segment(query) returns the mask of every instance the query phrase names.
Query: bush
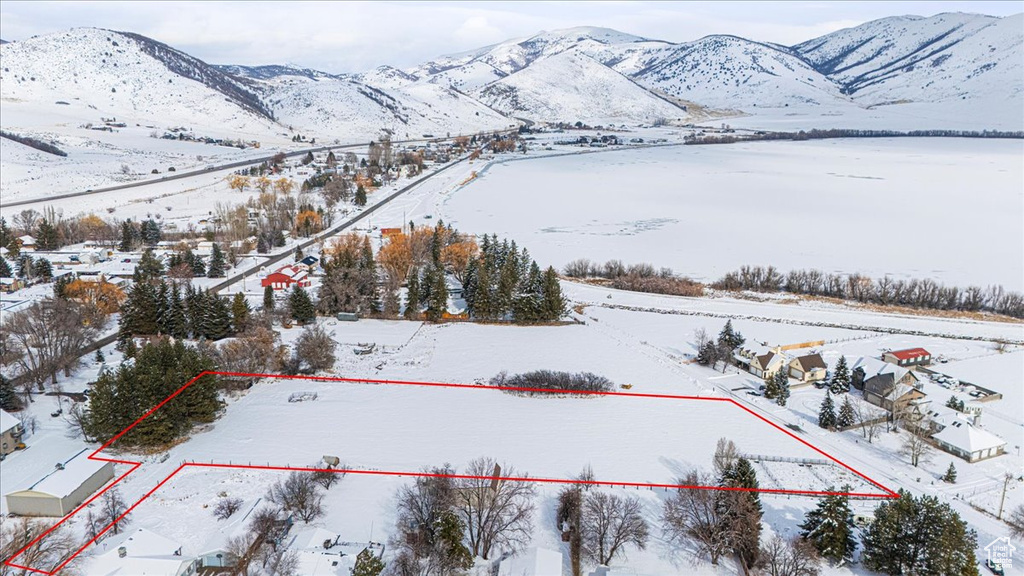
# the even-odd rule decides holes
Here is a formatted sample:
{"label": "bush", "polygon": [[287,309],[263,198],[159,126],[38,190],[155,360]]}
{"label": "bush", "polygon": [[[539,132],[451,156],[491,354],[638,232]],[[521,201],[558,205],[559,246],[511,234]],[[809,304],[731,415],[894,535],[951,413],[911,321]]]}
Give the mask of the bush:
{"label": "bush", "polygon": [[490,380],[490,385],[514,390],[504,390],[508,393],[527,396],[538,395],[559,395],[551,392],[539,392],[535,390],[552,390],[584,394],[598,392],[607,392],[613,390],[615,386],[613,382],[602,376],[587,372],[574,373],[545,370],[539,370],[526,373],[509,376],[503,371]]}

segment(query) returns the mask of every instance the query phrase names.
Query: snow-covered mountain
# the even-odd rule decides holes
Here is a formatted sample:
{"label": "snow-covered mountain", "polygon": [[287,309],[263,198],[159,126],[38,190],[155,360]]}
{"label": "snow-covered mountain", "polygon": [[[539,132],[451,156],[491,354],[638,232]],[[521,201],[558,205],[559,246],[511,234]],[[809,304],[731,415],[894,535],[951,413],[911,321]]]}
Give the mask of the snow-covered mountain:
{"label": "snow-covered mountain", "polygon": [[924,18],[913,16],[886,18],[829,34],[795,46],[794,50],[820,71],[830,76],[858,101],[867,105],[897,102],[939,102],[953,100],[972,99],[1020,101],[1024,80],[1022,45],[1024,41],[1024,14],[1002,18],[973,14],[954,13]]}

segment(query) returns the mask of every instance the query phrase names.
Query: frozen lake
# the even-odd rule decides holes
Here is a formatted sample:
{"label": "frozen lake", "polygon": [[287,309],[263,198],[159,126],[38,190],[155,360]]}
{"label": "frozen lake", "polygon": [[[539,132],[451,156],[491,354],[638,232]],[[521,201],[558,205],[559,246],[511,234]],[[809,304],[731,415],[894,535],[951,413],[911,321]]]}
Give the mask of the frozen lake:
{"label": "frozen lake", "polygon": [[510,237],[528,248],[539,263],[560,266],[581,256],[599,261],[615,258],[630,262],[646,261],[699,279],[712,280],[742,265],[774,265],[781,269],[816,268],[824,271],[925,278],[962,286],[1000,284],[1017,292],[1024,288],[1024,141],[1010,140],[902,139],[858,139],[669,147],[508,162],[493,166],[470,185],[446,199],[442,216],[462,230]]}

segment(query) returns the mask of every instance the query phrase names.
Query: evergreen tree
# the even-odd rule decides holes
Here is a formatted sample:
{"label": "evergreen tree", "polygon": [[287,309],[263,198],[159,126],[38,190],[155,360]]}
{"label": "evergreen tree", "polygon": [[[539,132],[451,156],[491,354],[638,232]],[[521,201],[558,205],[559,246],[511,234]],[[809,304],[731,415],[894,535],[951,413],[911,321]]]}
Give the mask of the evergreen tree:
{"label": "evergreen tree", "polygon": [[164,268],[162,264],[156,257],[152,249],[146,249],[135,268],[133,279],[135,283],[144,282],[151,282],[160,279],[164,273]]}
{"label": "evergreen tree", "polygon": [[120,346],[124,358],[135,358],[137,353],[137,346],[133,337],[129,336],[123,342]]}
{"label": "evergreen tree", "polygon": [[437,321],[441,319],[443,314],[447,309],[448,294],[444,271],[434,267],[428,267],[424,275],[423,282],[425,288],[427,288],[425,299],[426,305],[426,318],[430,321]]}
{"label": "evergreen tree", "polygon": [[874,520],[862,537],[863,550],[862,561],[866,568],[889,575],[926,574],[966,576],[977,576],[975,549],[977,545],[976,535],[951,507],[934,496],[921,495],[918,499],[905,490],[900,490],[900,498],[881,503],[874,512]]}
{"label": "evergreen tree", "polygon": [[743,488],[752,491],[745,492],[759,513],[763,510],[762,509],[758,493],[759,485],[756,475],[756,471],[751,463],[747,458],[739,457],[734,464],[723,472],[722,484],[725,486]]}
{"label": "evergreen tree", "polygon": [[561,291],[557,273],[553,267],[548,267],[545,271],[543,277],[542,283],[543,304],[542,309],[543,319],[551,322],[559,320],[566,312],[566,301]]}
{"label": "evergreen tree", "polygon": [[251,310],[245,295],[239,292],[234,295],[231,306],[232,324],[233,332],[238,333],[243,332],[246,328],[248,324]]}
{"label": "evergreen tree", "polygon": [[121,308],[120,327],[130,336],[142,335],[156,335],[160,332],[157,288],[147,283],[134,284],[129,290],[125,301]]}
{"label": "evergreen tree", "polygon": [[188,333],[194,337],[198,338],[205,333],[205,318],[204,314],[205,306],[205,292],[197,290],[191,284],[187,284],[184,297],[185,311],[188,329]]}
{"label": "evergreen tree", "polygon": [[777,395],[775,398],[777,404],[781,406],[786,406],[790,393],[789,379],[788,379],[786,366],[782,366],[776,373],[773,378]]}
{"label": "evergreen tree", "polygon": [[28,254],[23,253],[19,255],[17,262],[17,274],[19,278],[28,279],[32,278],[32,270],[33,258]]}
{"label": "evergreen tree", "polygon": [[826,390],[826,395],[821,405],[819,416],[818,425],[823,428],[830,430],[836,427],[837,421],[834,402],[830,393]]}
{"label": "evergreen tree", "polygon": [[266,234],[260,234],[257,239],[257,253],[262,254],[269,252],[270,248],[270,242],[269,242]]}
{"label": "evergreen tree", "polygon": [[0,246],[7,247],[15,237],[12,233],[4,217],[0,217]]}
{"label": "evergreen tree", "polygon": [[143,243],[150,247],[155,246],[161,241],[162,234],[159,225],[152,219],[148,219],[142,222],[139,235]]}
{"label": "evergreen tree", "polygon": [[729,546],[743,564],[745,571],[756,566],[760,553],[760,541],[762,510],[758,492],[759,485],[754,468],[747,458],[740,457],[729,467],[723,471],[723,476],[720,482],[722,486],[749,489],[749,491],[733,491],[723,492],[718,504],[722,509],[722,522],[729,527]]}
{"label": "evergreen tree", "polygon": [[360,206],[365,206],[367,202],[367,194],[365,189],[363,185],[359,184],[357,187],[356,192],[354,196],[354,201],[355,205]]}
{"label": "evergreen tree", "polygon": [[483,259],[477,270],[475,285],[472,300],[467,302],[470,314],[476,318],[486,320],[492,320],[497,316],[493,294],[490,268],[486,263],[486,259]]}
{"label": "evergreen tree", "polygon": [[848,392],[850,388],[850,374],[845,357],[841,355],[835,366],[831,380],[829,389],[831,393],[836,395]]}
{"label": "evergreen tree", "polygon": [[54,298],[67,299],[66,290],[72,281],[71,274],[66,274],[56,279],[53,286],[53,292]]}
{"label": "evergreen tree", "polygon": [[207,272],[207,276],[211,278],[221,278],[225,276],[225,259],[224,254],[220,247],[219,243],[213,243],[211,254]]}
{"label": "evergreen tree", "polygon": [[49,260],[45,258],[39,258],[34,263],[32,267],[32,276],[37,279],[44,282],[48,282],[52,280],[53,272],[52,266]]}
{"label": "evergreen tree", "polygon": [[407,281],[407,291],[406,308],[403,315],[408,319],[413,320],[419,318],[420,314],[421,306],[419,282],[419,273],[418,269],[414,269],[409,272],[409,277]]}
{"label": "evergreen tree", "polygon": [[187,248],[183,256],[184,260],[190,267],[194,277],[205,276],[206,271],[206,267],[201,257],[194,254],[190,249]]}
{"label": "evergreen tree", "polygon": [[171,289],[165,325],[166,333],[176,339],[183,339],[188,337],[189,331],[189,324],[185,302],[183,301],[180,289],[177,284],[172,284]]}
{"label": "evergreen tree", "polygon": [[96,350],[95,359],[96,363],[103,363],[105,360],[105,356],[101,347]]}
{"label": "evergreen tree", "polygon": [[216,341],[232,335],[232,326],[233,322],[232,307],[228,300],[215,294],[208,292],[206,296],[207,305],[204,311],[205,320],[204,323],[205,330],[203,334],[207,339]]}
{"label": "evergreen tree", "polygon": [[383,571],[385,567],[385,563],[378,557],[371,552],[369,548],[366,548],[357,555],[352,572],[352,576],[379,576]]}
{"label": "evergreen tree", "polygon": [[302,287],[295,285],[289,297],[289,308],[291,316],[294,320],[300,324],[305,324],[316,319],[316,310],[314,305],[308,294]]}
{"label": "evergreen tree", "polygon": [[130,220],[127,220],[122,223],[121,232],[121,238],[117,249],[122,252],[130,252],[133,248],[135,244],[135,238],[136,234],[135,229]]}
{"label": "evergreen tree", "polygon": [[0,409],[10,412],[21,410],[23,406],[12,381],[0,373]]}
{"label": "evergreen tree", "polygon": [[730,318],[723,327],[718,337],[718,345],[734,350],[742,346],[746,339],[738,332],[734,331]]}
{"label": "evergreen tree", "polygon": [[[847,496],[832,494],[819,501],[815,509],[807,513],[804,522],[800,525],[802,537],[811,543],[821,556],[839,565],[852,559],[856,546],[856,540],[854,536],[854,520]],[[830,487],[829,492],[835,491]]]}
{"label": "evergreen tree", "polygon": [[957,471],[952,461],[950,464],[945,474],[943,475],[942,480],[948,483],[955,483],[957,478]]}
{"label": "evergreen tree", "polygon": [[272,286],[268,286],[264,287],[263,302],[262,308],[265,312],[269,312],[274,310],[275,306],[275,302],[274,291]]}
{"label": "evergreen tree", "polygon": [[842,406],[840,408],[837,418],[836,424],[837,428],[844,429],[853,426],[856,422],[856,417],[854,409],[850,400],[849,396],[845,396]]}
{"label": "evergreen tree", "polygon": [[36,235],[37,247],[39,250],[50,251],[58,249],[60,246],[58,231],[47,219],[41,219],[37,228]]}
{"label": "evergreen tree", "polygon": [[170,316],[169,310],[170,302],[169,288],[166,282],[161,281],[157,288],[157,296],[156,300],[157,308],[157,320],[160,334],[168,334],[168,323]]}
{"label": "evergreen tree", "polygon": [[9,278],[13,277],[13,273],[10,266],[4,257],[0,257],[0,278]]}
{"label": "evergreen tree", "polygon": [[463,543],[465,536],[465,526],[461,519],[451,510],[445,510],[439,515],[434,528],[435,540],[435,546],[440,554],[442,566],[447,567],[440,573],[460,573],[472,567],[473,559],[469,550]]}

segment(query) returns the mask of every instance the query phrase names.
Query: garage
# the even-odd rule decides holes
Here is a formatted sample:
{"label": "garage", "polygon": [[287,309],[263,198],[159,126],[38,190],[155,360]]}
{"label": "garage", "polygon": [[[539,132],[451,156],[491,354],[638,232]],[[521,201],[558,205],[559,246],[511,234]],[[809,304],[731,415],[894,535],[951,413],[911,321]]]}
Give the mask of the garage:
{"label": "garage", "polygon": [[28,487],[5,494],[9,513],[22,516],[61,517],[67,515],[114,477],[114,463],[92,460],[87,457],[88,450],[83,450],[66,461],[56,464],[53,471],[40,478]]}

